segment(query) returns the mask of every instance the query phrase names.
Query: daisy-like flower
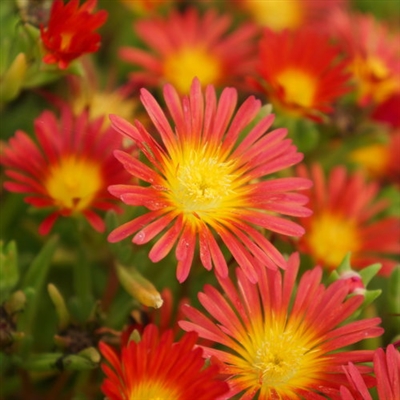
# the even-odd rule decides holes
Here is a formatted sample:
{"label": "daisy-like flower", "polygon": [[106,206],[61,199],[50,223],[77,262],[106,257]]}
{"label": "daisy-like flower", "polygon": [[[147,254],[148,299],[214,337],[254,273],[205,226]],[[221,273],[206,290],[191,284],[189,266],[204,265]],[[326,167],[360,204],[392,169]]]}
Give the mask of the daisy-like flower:
{"label": "daisy-like flower", "polygon": [[389,256],[400,254],[400,219],[395,217],[387,217],[376,220],[377,215],[387,206],[387,201],[375,201],[380,188],[376,182],[367,183],[360,171],[350,175],[343,166],[334,167],[326,180],[320,164],[314,164],[309,172],[304,165],[299,167],[299,176],[313,179],[314,187],[307,193],[310,198],[310,206],[313,211],[313,216],[307,219],[299,219],[307,233],[299,240],[302,251],[309,254],[318,263],[331,270],[337,268],[348,252],[351,252],[352,267],[361,268],[374,263],[381,263],[382,267],[379,273],[387,277],[397,263]]}
{"label": "daisy-like flower", "polygon": [[356,85],[358,100],[360,105],[364,106],[368,104],[380,104],[387,100],[392,96],[400,94],[400,55],[399,48],[400,34],[390,34],[388,27],[375,19],[372,15],[352,14],[341,12],[337,12],[332,14],[332,25],[333,33],[340,41],[344,49],[351,61],[349,65],[352,76]]}
{"label": "daisy-like flower", "polygon": [[37,143],[24,132],[19,130],[15,134],[2,148],[1,162],[6,168],[5,173],[10,179],[3,184],[8,191],[26,194],[25,201],[38,208],[49,208],[53,210],[40,226],[39,230],[40,234],[47,234],[58,217],[83,214],[96,231],[104,231],[104,221],[94,210],[118,209],[112,196],[106,191],[109,185],[118,182],[130,182],[130,177],[113,155],[113,150],[121,147],[121,137],[110,127],[102,131],[103,117],[90,121],[87,111],[75,117],[70,108],[65,104],[61,110],[60,120],[52,111],[44,111],[35,121],[34,126]]}
{"label": "daisy-like flower", "polygon": [[173,10],[167,17],[156,17],[146,20],[141,20],[135,23],[136,34],[148,45],[148,50],[129,47],[122,48],[119,53],[122,59],[142,68],[143,69],[131,73],[130,77],[134,81],[139,82],[144,86],[159,86],[167,82],[173,85],[182,94],[188,94],[193,78],[197,76],[204,86],[210,84],[220,87],[227,84],[240,83],[247,74],[252,73],[254,66],[255,45],[253,40],[257,30],[255,26],[248,24],[236,27],[234,33],[229,33],[232,18],[228,15],[218,16],[213,10],[209,10],[203,15],[199,15],[198,9],[190,8],[181,14]]}
{"label": "daisy-like flower", "polygon": [[96,52],[99,48],[101,38],[99,34],[94,31],[104,24],[109,14],[104,10],[93,13],[96,6],[97,0],[88,0],[79,7],[79,0],[72,0],[64,5],[63,0],[55,0],[52,6],[48,23],[46,27],[40,25],[40,34],[43,45],[47,53],[42,60],[49,64],[58,64],[59,69],[65,69],[74,60],[84,54]]}
{"label": "daisy-like flower", "polygon": [[296,31],[285,31],[277,33],[265,28],[260,44],[257,69],[259,74],[255,87],[266,94],[268,98],[280,112],[295,116],[306,117],[321,122],[324,113],[333,112],[332,103],[343,94],[349,91],[349,75],[346,71],[347,64],[345,60],[339,61],[340,51],[338,47],[330,44],[327,36],[317,31],[303,28]]}
{"label": "daisy-like flower", "polygon": [[[117,116],[110,116],[115,129],[135,141],[152,166],[151,168],[128,154],[120,151],[115,152],[116,157],[133,176],[145,182],[147,186],[131,185],[114,185],[109,188],[110,192],[129,205],[146,207],[150,211],[115,229],[108,237],[111,242],[119,241],[135,233],[132,242],[143,245],[165,230],[148,254],[153,263],[163,259],[176,243],[177,277],[180,283],[187,278],[195,253],[197,237],[199,241],[199,253],[201,262],[208,271],[214,265],[217,275],[226,276],[228,272],[227,262],[214,235],[216,233],[239,264],[253,281],[257,281],[257,269],[266,266],[274,269],[277,265],[285,269],[286,263],[282,256],[256,227],[263,228],[289,236],[300,236],[305,232],[298,224],[283,218],[279,214],[307,217],[311,212],[303,206],[308,200],[304,195],[290,192],[310,187],[311,182],[307,179],[290,177],[261,180],[278,171],[298,163],[303,157],[289,139],[284,139],[287,133],[286,129],[278,129],[266,134],[274,119],[273,115],[266,116],[253,126],[249,127],[261,108],[261,102],[251,95],[234,114],[237,102],[237,91],[233,88],[225,88],[217,102],[214,86],[208,86],[203,95],[199,79],[194,79],[189,96],[181,98],[171,84],[164,87],[164,98],[174,124],[173,129],[155,98],[144,88],[141,92],[141,100],[161,137],[161,145],[137,121],[134,126]],[[240,137],[247,126],[250,130],[244,138]]]}
{"label": "daisy-like flower", "polygon": [[[299,267],[299,257],[297,253],[289,257],[287,271],[263,269],[256,284],[250,282],[242,270],[237,269],[237,286],[228,278],[217,278],[221,286],[221,291],[207,284],[198,297],[210,317],[190,306],[183,308],[189,320],[178,323],[184,330],[197,332],[201,337],[222,345],[220,349],[203,347],[205,356],[220,365],[221,373],[226,375],[231,389],[229,398],[241,393],[240,399],[323,399],[322,394],[332,399],[339,399],[339,387],[346,384],[346,376],[340,367],[350,361],[356,364],[372,360],[372,351],[340,350],[364,339],[381,335],[384,330],[378,326],[379,318],[348,322],[342,325],[363,303],[364,297],[359,295],[347,297],[348,287],[344,281],[339,280],[325,288],[321,282],[323,269],[317,267],[304,273],[296,290],[295,285]],[[359,366],[362,374],[369,370],[365,367]]]}
{"label": "daisy-like flower", "polygon": [[134,87],[129,83],[122,86],[116,87],[112,81],[108,81],[106,85],[101,85],[99,76],[94,65],[88,60],[83,60],[82,64],[85,70],[85,77],[68,76],[69,90],[68,102],[76,115],[81,114],[84,110],[88,110],[91,119],[107,116],[103,121],[103,127],[109,126],[110,122],[108,115],[117,113],[122,117],[130,121],[132,120],[138,105],[138,101],[133,97]]}
{"label": "daisy-like flower", "polygon": [[[374,354],[373,362],[378,396],[379,400],[398,400],[400,392],[400,354],[393,344],[387,346],[386,351],[382,348],[377,349]],[[343,400],[373,400],[366,383],[357,368],[351,363],[346,367],[343,367],[349,380],[350,386],[349,388],[343,386],[339,389]]]}
{"label": "daisy-like flower", "polygon": [[228,391],[228,385],[224,382],[217,379],[218,367],[212,366],[205,368],[201,349],[195,346],[197,337],[195,333],[186,334],[177,342],[173,343],[173,334],[171,330],[167,331],[160,335],[155,325],[150,324],[144,330],[141,340],[137,343],[132,340],[122,349],[120,356],[111,348],[101,341],[99,345],[102,354],[109,364],[103,363],[102,368],[106,376],[101,388],[104,394],[111,400],[148,399],[168,399],[185,400],[189,399],[208,400],[215,400]]}
{"label": "daisy-like flower", "polygon": [[398,158],[400,146],[400,129],[389,134],[382,138],[384,141],[377,142],[365,145],[354,150],[350,153],[350,160],[361,168],[372,178],[395,183],[400,186],[400,163],[398,162]]}
{"label": "daisy-like flower", "polygon": [[329,16],[333,9],[344,6],[347,2],[346,0],[326,0],[322,1],[308,0],[232,0],[228,3],[233,3],[233,5],[237,5],[250,15],[259,25],[267,27],[275,31],[280,31],[286,29],[297,29],[303,26],[313,24],[320,24]]}

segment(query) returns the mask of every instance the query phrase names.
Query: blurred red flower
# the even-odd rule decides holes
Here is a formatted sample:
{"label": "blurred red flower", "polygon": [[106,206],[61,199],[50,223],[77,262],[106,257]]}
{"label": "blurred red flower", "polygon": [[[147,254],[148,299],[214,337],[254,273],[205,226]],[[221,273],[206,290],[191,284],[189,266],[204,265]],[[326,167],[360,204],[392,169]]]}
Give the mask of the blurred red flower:
{"label": "blurred red flower", "polygon": [[89,0],[79,7],[79,0],[72,0],[65,5],[62,0],[55,0],[52,7],[48,24],[46,27],[40,25],[40,32],[42,41],[47,53],[42,60],[48,64],[53,64],[57,63],[59,68],[63,69],[67,68],[71,61],[79,57],[83,54],[96,52],[100,46],[100,35],[94,31],[105,23],[108,15],[107,11],[103,10],[93,13],[97,0]]}

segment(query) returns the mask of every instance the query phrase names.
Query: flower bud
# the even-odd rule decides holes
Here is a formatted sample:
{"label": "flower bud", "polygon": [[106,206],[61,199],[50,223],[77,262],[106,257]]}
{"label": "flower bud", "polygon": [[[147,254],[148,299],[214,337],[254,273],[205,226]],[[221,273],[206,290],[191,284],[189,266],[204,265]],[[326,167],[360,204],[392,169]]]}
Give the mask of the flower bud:
{"label": "flower bud", "polygon": [[163,303],[161,296],[152,283],[145,278],[134,268],[128,268],[117,263],[116,265],[116,269],[119,280],[124,289],[133,297],[139,301],[143,305],[155,308],[160,308]]}

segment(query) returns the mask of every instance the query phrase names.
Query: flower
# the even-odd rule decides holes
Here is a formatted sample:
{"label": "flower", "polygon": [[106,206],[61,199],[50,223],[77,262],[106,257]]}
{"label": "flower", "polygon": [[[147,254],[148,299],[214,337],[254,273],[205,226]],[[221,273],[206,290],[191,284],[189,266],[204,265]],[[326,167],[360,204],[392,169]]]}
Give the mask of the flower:
{"label": "flower", "polygon": [[[346,377],[341,368],[342,364],[364,362],[372,359],[372,351],[342,349],[366,338],[380,336],[384,330],[376,325],[381,321],[377,318],[345,322],[361,305],[365,297],[359,295],[348,297],[348,286],[340,279],[326,288],[321,282],[322,269],[318,267],[306,271],[300,279],[296,291],[295,287],[299,266],[299,255],[295,252],[289,259],[286,271],[265,269],[261,270],[258,283],[253,284],[239,268],[236,272],[237,280],[236,288],[229,277],[224,278],[218,277],[221,291],[207,284],[198,296],[200,302],[210,315],[210,318],[191,306],[185,306],[184,311],[189,321],[180,321],[180,325],[184,330],[197,332],[201,338],[209,339],[223,347],[217,348],[203,347],[205,356],[220,365],[221,373],[226,375],[231,388],[230,397],[242,393],[241,399],[252,399],[258,395],[258,399],[320,399],[322,394],[332,399],[338,399],[340,385],[346,385]],[[359,365],[361,374],[369,369]]]}
{"label": "flower", "polygon": [[[400,392],[400,354],[393,344],[389,344],[386,349],[386,353],[383,348],[379,348],[375,351],[373,360],[376,383],[379,400],[397,400]],[[344,387],[344,386],[339,389],[343,400],[372,400],[372,397],[368,390],[367,384],[366,383],[355,366],[351,362],[349,365],[343,368],[350,384],[350,388]]]}
{"label": "flower", "polygon": [[349,68],[356,86],[358,101],[361,106],[365,106],[369,104],[379,105],[393,96],[397,96],[400,92],[400,59],[399,46],[400,34],[390,34],[387,26],[375,19],[372,15],[356,14],[351,14],[338,11],[332,14],[332,24],[333,35],[340,41],[343,48],[350,59]]}
{"label": "flower", "polygon": [[326,0],[322,1],[308,0],[286,0],[282,1],[272,0],[231,0],[232,5],[238,5],[260,25],[267,27],[275,31],[280,31],[286,29],[296,29],[302,26],[313,24],[322,24],[327,18],[333,10],[339,7],[343,7],[347,2],[346,0]]}
{"label": "flower", "polygon": [[295,31],[285,31],[277,33],[267,29],[264,30],[260,43],[257,69],[259,76],[253,84],[255,88],[265,93],[277,109],[282,112],[291,115],[309,118],[320,122],[324,113],[329,113],[333,111],[332,102],[351,89],[348,83],[349,75],[346,71],[347,64],[345,60],[339,61],[340,55],[339,47],[330,44],[327,36],[309,28],[303,28]]}
{"label": "flower", "polygon": [[392,182],[400,186],[400,166],[398,160],[398,152],[400,148],[400,130],[397,130],[387,135],[382,137],[383,141],[367,144],[352,151],[349,156],[350,157],[350,161],[361,167],[371,178],[378,179],[385,182]]}
{"label": "flower", "polygon": [[117,113],[124,118],[128,120],[133,120],[133,116],[136,114],[138,101],[134,97],[134,88],[130,83],[117,87],[112,79],[108,79],[106,85],[101,84],[99,74],[94,65],[88,60],[82,60],[82,66],[84,70],[84,77],[72,76],[68,76],[68,87],[69,91],[68,100],[75,114],[78,115],[87,109],[92,120],[102,116],[107,116],[103,121],[103,128],[110,126],[109,114]]}
{"label": "flower", "polygon": [[338,166],[332,169],[326,182],[320,164],[314,164],[309,172],[304,165],[300,166],[298,176],[310,178],[314,181],[314,188],[307,193],[311,199],[310,206],[314,213],[312,217],[307,219],[300,218],[300,222],[307,232],[300,240],[300,247],[303,252],[311,255],[314,260],[331,270],[337,268],[348,252],[352,253],[352,266],[356,268],[362,268],[374,263],[382,263],[381,275],[388,276],[396,264],[395,260],[390,258],[390,255],[400,254],[400,219],[395,217],[386,217],[376,220],[377,215],[387,206],[386,201],[374,202],[380,187],[374,182],[367,183],[360,171],[350,175],[343,166]]}
{"label": "flower", "polygon": [[170,83],[182,94],[188,94],[193,79],[196,75],[204,86],[208,84],[219,86],[240,82],[245,76],[253,71],[254,57],[254,44],[252,40],[257,31],[253,25],[249,24],[236,27],[234,33],[227,32],[231,24],[231,19],[229,15],[218,16],[213,10],[209,10],[202,17],[195,8],[190,8],[181,14],[175,11],[171,12],[168,17],[157,17],[136,22],[135,27],[136,34],[146,43],[150,50],[128,47],[122,47],[119,54],[122,59],[142,68],[130,74],[130,78],[134,81],[140,82],[143,86],[159,86],[166,82]]}
{"label": "flower", "polygon": [[67,68],[70,62],[84,54],[96,52],[100,46],[100,34],[93,32],[104,24],[109,14],[104,10],[92,13],[96,6],[97,0],[89,0],[79,7],[79,0],[71,0],[65,6],[62,0],[55,0],[51,9],[49,21],[47,26],[40,25],[40,33],[42,41],[47,53],[42,60],[48,64],[53,64],[57,63],[59,68],[63,69]]}
{"label": "flower", "polygon": [[215,365],[205,368],[201,349],[195,347],[197,337],[195,333],[186,334],[177,342],[173,343],[173,334],[171,330],[167,331],[160,335],[155,325],[151,324],[145,328],[140,343],[131,340],[121,351],[121,356],[117,355],[114,350],[101,341],[99,347],[104,357],[110,365],[103,363],[102,368],[106,376],[101,388],[104,394],[111,400],[146,399],[172,399],[183,400],[187,399],[210,400],[216,399],[228,391],[228,387],[226,383],[217,379],[218,369]]}
{"label": "flower", "polygon": [[164,97],[175,127],[171,127],[164,113],[152,95],[145,89],[141,89],[141,100],[161,138],[161,144],[152,137],[138,121],[133,125],[115,115],[110,116],[114,129],[134,140],[152,165],[152,169],[127,153],[119,151],[114,152],[117,158],[132,175],[147,183],[147,186],[131,185],[114,185],[109,188],[110,192],[129,205],[146,207],[150,211],[122,225],[110,233],[108,240],[112,242],[119,241],[135,233],[132,241],[137,244],[147,243],[157,235],[166,230],[151,249],[149,256],[153,263],[163,259],[176,243],[177,277],[180,283],[187,278],[194,258],[197,235],[199,240],[199,251],[201,263],[209,271],[213,264],[218,275],[226,276],[228,272],[227,263],[213,233],[217,233],[232,255],[253,281],[257,280],[257,269],[266,266],[270,268],[285,267],[286,263],[282,256],[255,226],[290,236],[301,236],[305,231],[293,222],[278,215],[309,216],[311,211],[302,206],[308,201],[304,195],[289,192],[310,187],[310,180],[292,177],[261,180],[276,172],[298,163],[303,157],[289,139],[284,139],[287,133],[286,129],[277,129],[265,135],[274,118],[272,114],[264,117],[242,138],[238,140],[245,128],[249,126],[261,109],[261,102],[251,95],[235,113],[238,92],[233,88],[225,88],[218,102],[214,87],[208,85],[203,96],[199,79],[194,79],[189,96],[181,99],[171,84],[164,87]]}
{"label": "flower", "polygon": [[97,231],[104,231],[104,222],[94,210],[118,209],[113,198],[107,191],[108,186],[116,182],[130,182],[129,176],[112,154],[113,149],[121,148],[121,138],[110,127],[102,131],[103,117],[90,121],[87,111],[75,117],[70,108],[65,104],[61,110],[61,116],[59,121],[53,112],[45,110],[34,122],[37,144],[25,132],[18,130],[2,149],[1,163],[6,167],[5,173],[10,179],[3,184],[8,191],[26,194],[25,201],[38,208],[50,207],[54,210],[41,224],[39,230],[40,234],[47,234],[58,217],[82,214]]}
{"label": "flower", "polygon": [[400,92],[394,93],[381,103],[376,106],[373,110],[371,114],[371,118],[376,121],[387,124],[392,127],[398,129],[400,128],[400,115],[398,111],[400,108]]}

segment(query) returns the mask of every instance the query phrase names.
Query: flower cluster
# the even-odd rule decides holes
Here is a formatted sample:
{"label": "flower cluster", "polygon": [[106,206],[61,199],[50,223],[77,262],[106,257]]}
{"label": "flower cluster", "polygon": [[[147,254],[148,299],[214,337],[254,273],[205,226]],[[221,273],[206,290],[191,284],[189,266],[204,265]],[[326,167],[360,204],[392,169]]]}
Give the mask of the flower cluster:
{"label": "flower cluster", "polygon": [[397,400],[400,389],[399,317],[400,239],[400,118],[400,31],[394,2],[351,2],[347,0],[235,0],[231,1],[143,0],[45,0],[35,1],[0,2],[3,58],[0,67],[2,214],[0,220],[0,378],[3,398],[120,400],[267,399]]}

